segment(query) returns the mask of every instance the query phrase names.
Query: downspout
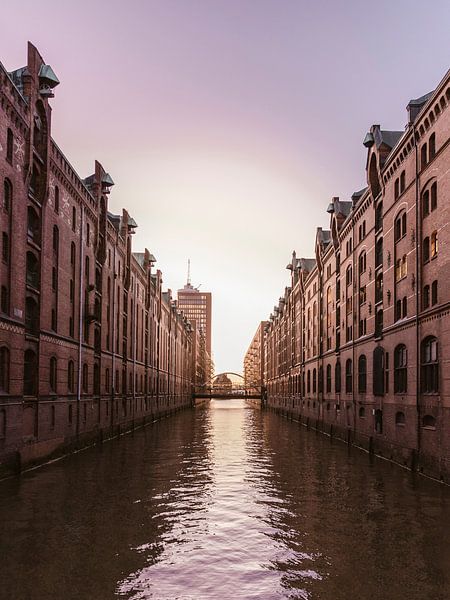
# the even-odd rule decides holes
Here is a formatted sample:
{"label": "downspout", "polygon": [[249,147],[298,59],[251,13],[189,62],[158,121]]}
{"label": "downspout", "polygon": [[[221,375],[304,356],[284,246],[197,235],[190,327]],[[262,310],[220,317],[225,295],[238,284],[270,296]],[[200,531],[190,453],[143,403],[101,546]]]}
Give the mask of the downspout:
{"label": "downspout", "polygon": [[[418,148],[416,134],[416,128],[413,123],[413,133],[415,156],[415,192],[416,244],[416,284],[415,288],[416,308],[415,322],[416,336],[416,406],[417,428],[417,455],[420,456],[421,446],[420,406],[420,390],[421,382],[420,359],[419,319],[420,305],[420,299],[419,286],[422,282],[421,275],[421,262],[422,258],[421,253],[422,228],[421,223],[419,201],[420,201],[419,184]],[[417,457],[413,455],[411,469],[415,470],[417,461]]]}
{"label": "downspout", "polygon": [[78,366],[77,389],[77,411],[76,434],[77,438],[79,436],[80,422],[81,383],[82,373],[82,339],[83,329],[84,307],[84,302],[83,298],[84,290],[84,239],[83,235],[84,229],[84,210],[81,206],[80,235],[80,258],[79,281],[79,329],[78,333],[79,337],[78,344]]}
{"label": "downspout", "polygon": [[117,382],[116,377],[115,365],[116,359],[116,337],[117,333],[116,328],[116,243],[114,243],[113,252],[113,275],[112,298],[112,377],[111,400],[111,427],[113,427],[114,421],[115,398],[116,386]]}

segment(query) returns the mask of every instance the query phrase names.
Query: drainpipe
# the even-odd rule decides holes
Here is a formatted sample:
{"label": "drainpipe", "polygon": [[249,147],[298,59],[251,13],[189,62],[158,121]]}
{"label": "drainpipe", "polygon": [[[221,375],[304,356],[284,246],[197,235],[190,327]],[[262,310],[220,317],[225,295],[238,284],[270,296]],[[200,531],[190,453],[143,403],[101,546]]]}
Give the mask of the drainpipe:
{"label": "drainpipe", "polygon": [[80,421],[81,382],[82,374],[82,343],[83,329],[84,307],[84,302],[83,298],[84,292],[84,234],[83,236],[84,228],[84,208],[81,206],[80,233],[80,258],[79,281],[79,328],[78,333],[79,337],[78,344],[78,366],[77,389],[77,410],[76,433],[77,439],[79,435]]}
{"label": "drainpipe", "polygon": [[113,427],[114,421],[115,400],[116,386],[117,383],[116,378],[115,366],[116,358],[116,338],[117,334],[116,327],[116,243],[114,243],[113,252],[113,274],[112,297],[112,377],[111,400],[111,427]]}
{"label": "drainpipe", "polygon": [[[415,292],[416,306],[415,326],[416,332],[416,406],[417,428],[417,454],[420,455],[421,447],[420,405],[420,389],[421,383],[420,360],[419,318],[420,306],[420,298],[419,287],[422,281],[421,277],[422,273],[421,264],[422,257],[421,255],[422,225],[420,215],[420,210],[419,203],[420,199],[419,186],[419,175],[418,148],[416,136],[416,128],[413,123],[413,133],[415,156],[415,200],[416,238],[416,288]],[[414,457],[412,467],[415,471],[416,463],[416,457]]]}

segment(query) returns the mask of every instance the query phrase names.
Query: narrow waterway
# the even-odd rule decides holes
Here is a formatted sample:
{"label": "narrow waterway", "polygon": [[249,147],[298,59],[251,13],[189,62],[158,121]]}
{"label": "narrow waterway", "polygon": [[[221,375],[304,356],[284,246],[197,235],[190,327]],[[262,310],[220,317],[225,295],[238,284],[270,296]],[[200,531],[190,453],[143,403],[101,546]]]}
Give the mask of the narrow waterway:
{"label": "narrow waterway", "polygon": [[303,428],[276,415],[245,406],[242,401],[213,401],[209,408],[185,411],[139,431],[13,479],[0,482],[0,598],[11,600],[100,600],[113,598],[142,599],[257,599],[296,598],[328,600],[448,600],[450,596],[450,489],[411,474],[389,463],[370,459],[367,455]]}

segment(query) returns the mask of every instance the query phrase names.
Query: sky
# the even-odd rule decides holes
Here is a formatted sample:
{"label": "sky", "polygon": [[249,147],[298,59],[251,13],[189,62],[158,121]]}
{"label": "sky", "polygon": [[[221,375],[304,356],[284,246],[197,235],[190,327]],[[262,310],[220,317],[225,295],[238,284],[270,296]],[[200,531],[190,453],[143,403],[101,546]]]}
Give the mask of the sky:
{"label": "sky", "polygon": [[295,248],[298,256],[313,257],[316,226],[329,227],[326,208],[333,195],[348,200],[353,192],[365,186],[365,151],[361,143],[371,124],[378,123],[385,129],[401,130],[406,126],[406,103],[434,89],[450,66],[449,1],[380,0],[376,2],[305,0],[76,0],[6,2],[1,11],[0,60],[9,71],[26,64],[26,41],[33,42],[61,80],[52,102],[52,135],[81,177],[90,175],[97,158],[116,181],[109,200],[112,213],[126,207],[138,224],[133,250],[151,249],[163,274],[164,287],[176,290],[185,284],[189,257],[193,284],[213,293],[213,349],[216,371],[242,371],[243,357],[260,321],[266,319],[290,280],[286,267]]}

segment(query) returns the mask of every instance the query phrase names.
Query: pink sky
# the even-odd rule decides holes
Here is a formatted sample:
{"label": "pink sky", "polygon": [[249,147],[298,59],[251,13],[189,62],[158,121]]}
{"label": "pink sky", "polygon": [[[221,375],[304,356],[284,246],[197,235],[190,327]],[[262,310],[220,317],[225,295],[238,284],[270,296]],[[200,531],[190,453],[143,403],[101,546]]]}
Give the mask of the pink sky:
{"label": "pink sky", "polygon": [[450,2],[380,1],[375,3],[271,0],[236,0],[86,1],[26,1],[2,6],[1,62],[10,70],[25,65],[27,39],[34,43],[61,80],[53,102],[53,136],[83,178],[92,172],[94,159],[99,159],[117,183],[109,199],[112,212],[126,206],[139,225],[134,250],[147,246],[156,255],[166,286],[175,290],[185,283],[187,258],[191,258],[193,283],[213,292],[213,344],[216,370],[241,371],[243,356],[259,321],[266,318],[290,279],[284,268],[294,248],[302,256],[312,256],[316,226],[328,226],[326,207],[332,195],[346,199],[365,184],[365,153],[361,142],[370,124],[379,123],[386,129],[402,129],[406,122],[405,104],[435,87],[449,66]]}

